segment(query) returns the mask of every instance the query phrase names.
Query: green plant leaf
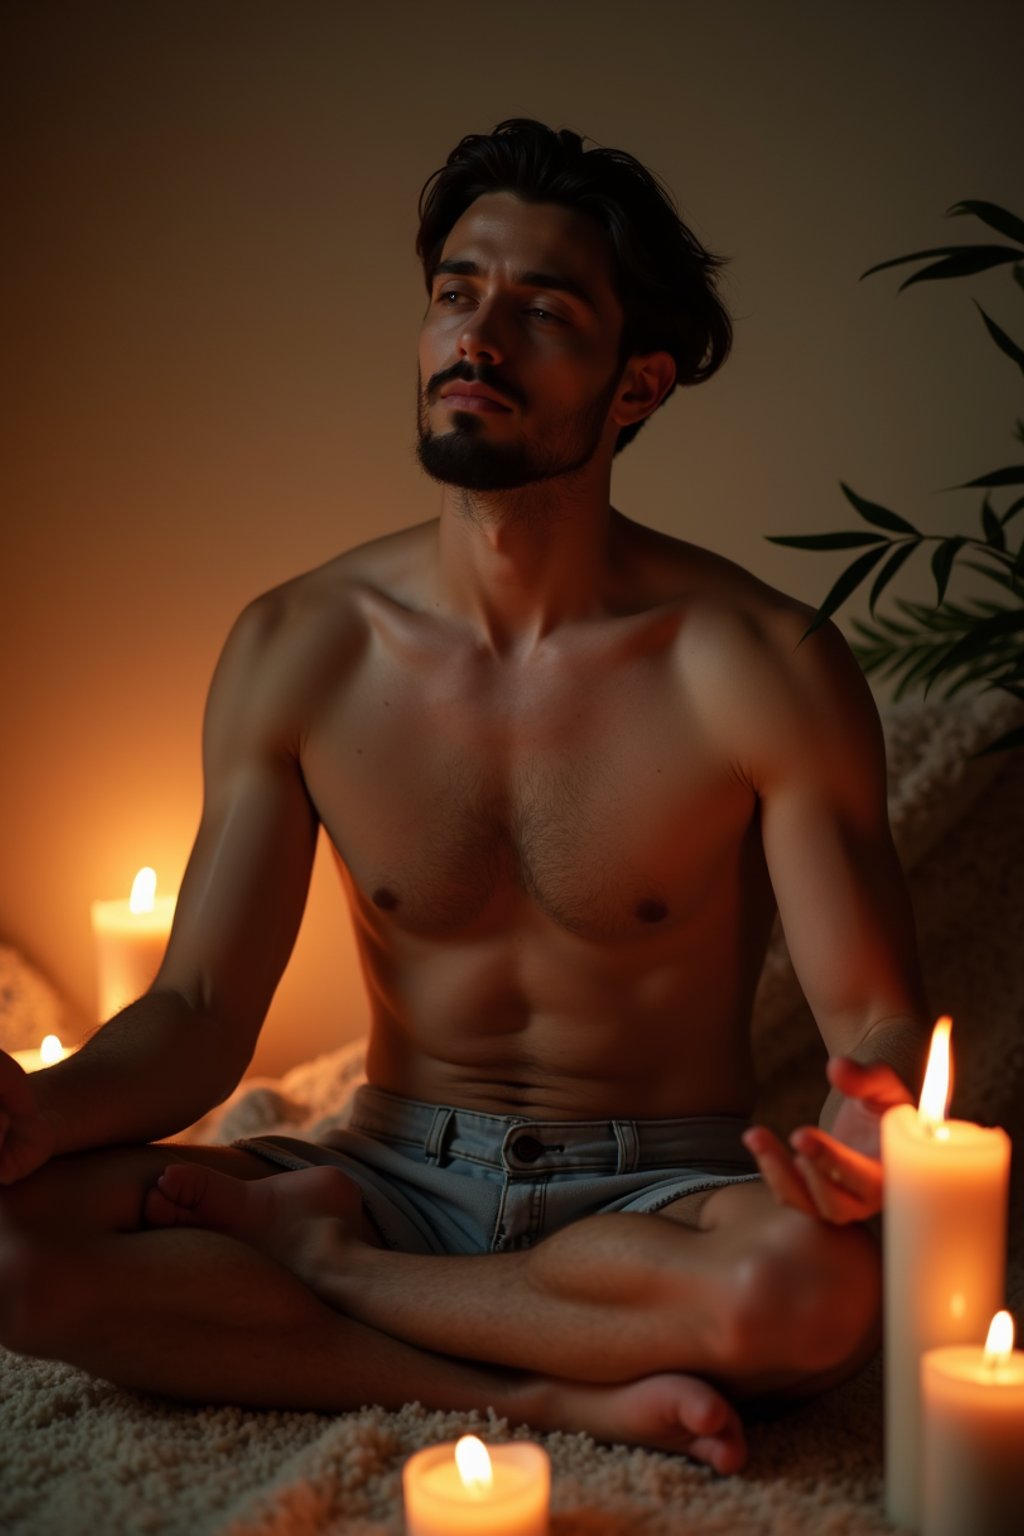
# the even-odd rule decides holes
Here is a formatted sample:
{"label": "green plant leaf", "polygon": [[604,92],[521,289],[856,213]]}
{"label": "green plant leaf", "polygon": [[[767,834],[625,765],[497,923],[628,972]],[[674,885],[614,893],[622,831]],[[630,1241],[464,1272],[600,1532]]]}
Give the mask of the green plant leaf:
{"label": "green plant leaf", "polygon": [[918,529],[903,517],[880,505],[872,502],[858,495],[845,482],[839,481],[842,492],[864,519],[875,526],[920,537]]}
{"label": "green plant leaf", "polygon": [[931,565],[937,588],[936,603],[942,604],[954,562],[959,551],[966,541],[961,535],[944,539],[936,548],[933,553]]}
{"label": "green plant leaf", "polygon": [[959,216],[970,214],[977,217],[1001,234],[1024,245],[1024,221],[999,206],[986,201],[970,200],[963,200],[950,207],[947,211],[947,216]]}
{"label": "green plant leaf", "polygon": [[973,561],[966,561],[962,563],[968,568],[987,578],[998,585],[1014,594],[1018,594],[1018,587],[1009,573],[1002,567],[994,567]]}
{"label": "green plant leaf", "polygon": [[1019,263],[1014,267],[1013,276],[1018,285],[1024,288],[1024,263]]}
{"label": "green plant leaf", "polygon": [[1009,731],[973,755],[978,757],[1011,750],[1024,746],[1024,726]]}
{"label": "green plant leaf", "polygon": [[869,610],[873,616],[876,602],[883,591],[905,562],[918,546],[918,540],[897,544],[890,557],[880,571],[872,587],[869,599]]}
{"label": "green plant leaf", "polygon": [[886,544],[890,543],[882,535],[866,533],[861,531],[820,534],[785,536],[766,536],[767,541],[780,545],[811,550],[834,550],[860,547],[872,544]]}
{"label": "green plant leaf", "polygon": [[875,547],[859,557],[838,578],[817,611],[814,619],[802,638],[805,639],[822,625],[841,604],[848,597],[884,556],[888,547],[888,540],[879,547]]}
{"label": "green plant leaf", "polygon": [[1003,610],[979,622],[952,645],[943,660],[943,670],[949,670],[973,660],[995,641],[1003,640],[1024,629],[1024,608]]}
{"label": "green plant leaf", "polygon": [[1004,528],[1020,509],[1024,508],[1024,495],[1015,501],[1011,505],[1002,515],[1002,521]]}
{"label": "green plant leaf", "polygon": [[999,550],[1006,550],[1006,538],[1003,524],[991,505],[990,499],[986,495],[981,508],[981,518],[984,535],[987,544]]}
{"label": "green plant leaf", "polygon": [[[1014,434],[1019,440],[1024,441],[1024,420],[1018,420],[1016,423]],[[1022,286],[1024,286],[1024,280],[1022,280]]]}
{"label": "green plant leaf", "polygon": [[1024,371],[1024,350],[995,323],[975,300],[975,304],[979,311],[993,340],[1000,349]]}
{"label": "green plant leaf", "polygon": [[1022,253],[1014,247],[987,245],[983,246],[960,246],[937,248],[880,263],[861,274],[861,279],[880,271],[912,261],[938,256],[945,258],[903,280],[898,292],[919,281],[954,278],[971,275],[1002,264],[1020,261]]}
{"label": "green plant leaf", "polygon": [[1024,485],[1024,465],[1018,465],[991,472],[958,486],[950,487],[945,489],[980,488],[1013,485]]}

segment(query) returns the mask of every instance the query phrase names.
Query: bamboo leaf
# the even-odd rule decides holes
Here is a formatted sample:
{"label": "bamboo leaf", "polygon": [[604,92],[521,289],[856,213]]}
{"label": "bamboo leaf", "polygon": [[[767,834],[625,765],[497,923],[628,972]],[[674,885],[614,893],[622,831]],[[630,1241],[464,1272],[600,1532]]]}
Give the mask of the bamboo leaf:
{"label": "bamboo leaf", "polygon": [[918,546],[917,541],[908,542],[897,545],[893,550],[892,555],[880,571],[873,585],[869,599],[869,611],[874,614],[875,605],[882,592],[905,562]]}
{"label": "bamboo leaf", "polygon": [[860,547],[872,544],[889,544],[882,535],[857,531],[820,534],[785,536],[766,536],[767,541],[780,545],[811,550],[834,550]]}
{"label": "bamboo leaf", "polygon": [[864,519],[868,523],[890,530],[920,537],[919,530],[903,517],[880,505],[872,502],[858,495],[845,482],[839,481],[842,492]]}
{"label": "bamboo leaf", "polygon": [[978,757],[1000,752],[1012,750],[1024,746],[1024,725],[1009,731],[973,755]]}
{"label": "bamboo leaf", "polygon": [[978,488],[1014,485],[1024,485],[1024,465],[1015,465],[991,472],[961,485],[945,488],[950,489]]}
{"label": "bamboo leaf", "polygon": [[1018,593],[1017,585],[1005,569],[994,567],[973,561],[966,561],[962,563],[968,568],[987,578],[1012,593]]}
{"label": "bamboo leaf", "polygon": [[1018,285],[1024,288],[1024,263],[1019,263],[1014,267],[1013,276]]}
{"label": "bamboo leaf", "polygon": [[[1024,420],[1017,419],[1014,434],[1019,440],[1024,441]],[[1018,272],[1024,273],[1024,268],[1017,269]],[[1024,286],[1024,275],[1021,279],[1022,286]]]}
{"label": "bamboo leaf", "polygon": [[997,549],[1006,550],[1006,538],[1003,524],[991,505],[990,498],[985,496],[981,510],[981,518],[985,539],[987,544]]}
{"label": "bamboo leaf", "polygon": [[981,621],[954,643],[944,660],[944,667],[951,668],[972,660],[994,641],[1010,636],[1024,629],[1024,608],[1004,610]]}
{"label": "bamboo leaf", "polygon": [[899,292],[918,282],[969,276],[996,266],[1021,261],[1021,251],[1009,246],[960,246],[924,251],[878,264],[862,274],[862,279],[876,272],[911,261],[937,256],[944,258],[906,278],[899,286]]}
{"label": "bamboo leaf", "polygon": [[861,274],[861,280],[880,271],[911,262],[938,257],[945,258],[907,280],[901,286],[930,277],[951,277],[970,274],[997,265],[1022,260],[1022,252],[1014,247],[998,245],[966,245],[931,248],[876,264]]}
{"label": "bamboo leaf", "polygon": [[947,211],[947,216],[953,217],[971,214],[977,217],[1001,234],[1024,245],[1024,221],[999,206],[986,201],[970,200],[963,200],[950,207]]}
{"label": "bamboo leaf", "polygon": [[[1009,509],[1002,514],[1002,521],[1004,528],[1020,509],[1024,508],[1024,495],[1012,503]],[[1024,422],[1021,427],[1024,428]]]}
{"label": "bamboo leaf", "polygon": [[975,300],[975,304],[979,311],[993,340],[1000,349],[1024,371],[1024,350],[995,323]]}
{"label": "bamboo leaf", "polygon": [[885,540],[880,547],[875,547],[859,557],[841,574],[820,606],[814,619],[802,638],[805,639],[822,625],[841,604],[857,587],[884,556],[889,546]]}

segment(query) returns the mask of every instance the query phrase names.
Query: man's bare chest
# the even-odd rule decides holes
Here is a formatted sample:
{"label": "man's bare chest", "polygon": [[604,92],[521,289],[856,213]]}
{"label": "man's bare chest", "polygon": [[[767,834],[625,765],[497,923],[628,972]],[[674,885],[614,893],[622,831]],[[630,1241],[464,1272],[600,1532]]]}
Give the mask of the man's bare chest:
{"label": "man's bare chest", "polygon": [[481,689],[461,673],[370,673],[320,718],[305,747],[303,765],[309,792],[350,880],[354,899],[410,931],[437,936],[506,929],[529,914],[587,939],[612,939],[675,926],[735,877],[755,809],[753,795],[719,758],[661,668],[640,665],[582,677],[566,675],[524,692]]}

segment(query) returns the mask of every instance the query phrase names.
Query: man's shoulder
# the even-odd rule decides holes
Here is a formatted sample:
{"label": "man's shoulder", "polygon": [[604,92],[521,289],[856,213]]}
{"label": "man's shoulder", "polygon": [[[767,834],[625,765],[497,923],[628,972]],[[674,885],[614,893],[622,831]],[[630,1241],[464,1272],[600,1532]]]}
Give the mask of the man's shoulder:
{"label": "man's shoulder", "polygon": [[247,603],[236,621],[235,630],[243,634],[254,654],[291,647],[306,653],[308,647],[356,643],[365,634],[373,604],[398,600],[423,559],[424,548],[435,525],[426,523],[368,540],[257,595]]}
{"label": "man's shoulder", "polygon": [[705,631],[721,643],[758,642],[794,647],[813,622],[814,611],[808,605],[769,584],[739,563],[714,551],[660,531],[634,524],[633,550],[641,577],[653,603],[677,604],[687,619],[685,629]]}
{"label": "man's shoulder", "polygon": [[728,755],[747,766],[746,776],[758,780],[766,763],[835,754],[859,755],[861,748],[876,751],[879,719],[867,683],[843,635],[830,620],[816,627],[813,607],[774,587],[735,562],[698,546],[659,535],[649,549],[660,558],[661,599],[678,608],[677,662],[686,692],[706,727]]}

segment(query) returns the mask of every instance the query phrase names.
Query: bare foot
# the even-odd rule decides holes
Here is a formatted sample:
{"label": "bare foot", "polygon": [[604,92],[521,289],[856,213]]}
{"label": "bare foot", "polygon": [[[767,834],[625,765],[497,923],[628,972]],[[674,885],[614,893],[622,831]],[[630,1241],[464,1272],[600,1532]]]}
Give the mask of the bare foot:
{"label": "bare foot", "polygon": [[589,1385],[549,1379],[540,1387],[544,1408],[530,1417],[536,1428],[582,1430],[602,1442],[631,1444],[686,1455],[724,1475],[738,1473],[747,1462],[747,1447],[742,1422],[732,1405],[704,1380],[685,1374],[663,1373],[620,1385]]}
{"label": "bare foot", "polygon": [[195,1163],[169,1163],[145,1197],[142,1214],[149,1227],[191,1226],[227,1233],[271,1256],[309,1283],[322,1273],[329,1250],[340,1253],[350,1231],[354,1237],[362,1231],[362,1205],[359,1190],[345,1174],[335,1168],[313,1167],[251,1180],[239,1179]]}

